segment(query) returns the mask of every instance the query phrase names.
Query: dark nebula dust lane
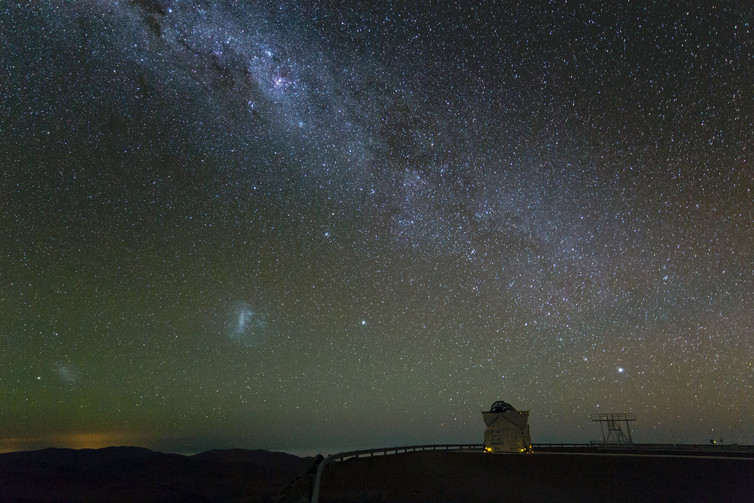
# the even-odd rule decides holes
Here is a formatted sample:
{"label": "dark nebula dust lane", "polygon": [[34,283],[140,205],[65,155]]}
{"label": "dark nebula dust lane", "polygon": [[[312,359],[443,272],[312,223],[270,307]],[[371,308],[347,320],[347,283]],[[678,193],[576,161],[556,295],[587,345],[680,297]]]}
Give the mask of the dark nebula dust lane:
{"label": "dark nebula dust lane", "polygon": [[590,412],[635,412],[635,440],[643,442],[754,442],[751,418],[754,375],[754,226],[752,9],[738,2],[643,5],[632,2],[499,2],[479,5],[324,2],[263,2],[150,0],[3,2],[0,11],[0,389],[0,449],[128,444],[182,453],[229,446],[312,452],[411,443],[482,441],[480,410],[499,398],[529,411],[533,442],[589,441],[601,435],[589,419]]}

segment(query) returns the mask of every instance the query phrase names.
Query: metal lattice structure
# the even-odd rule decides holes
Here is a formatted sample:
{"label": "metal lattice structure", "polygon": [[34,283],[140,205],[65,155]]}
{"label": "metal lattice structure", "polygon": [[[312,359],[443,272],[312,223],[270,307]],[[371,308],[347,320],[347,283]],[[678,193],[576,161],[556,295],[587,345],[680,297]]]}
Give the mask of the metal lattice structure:
{"label": "metal lattice structure", "polygon": [[[603,445],[633,445],[629,424],[629,422],[637,421],[634,413],[596,413],[591,415],[591,420],[598,423],[599,421],[603,439]],[[625,424],[625,431],[622,429]]]}

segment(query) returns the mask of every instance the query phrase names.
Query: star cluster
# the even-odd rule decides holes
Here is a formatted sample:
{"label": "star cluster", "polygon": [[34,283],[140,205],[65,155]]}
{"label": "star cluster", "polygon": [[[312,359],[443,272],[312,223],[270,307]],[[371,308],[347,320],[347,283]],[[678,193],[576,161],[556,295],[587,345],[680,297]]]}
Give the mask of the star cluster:
{"label": "star cluster", "polygon": [[130,443],[182,453],[227,446],[310,452],[399,444],[480,441],[484,427],[479,412],[498,398],[530,411],[534,442],[583,442],[599,437],[590,412],[635,412],[634,440],[645,442],[754,442],[751,393],[754,380],[754,226],[752,10],[739,2],[666,4],[538,2],[453,3],[95,0],[64,2],[7,2],[0,7],[0,334],[1,449]]}

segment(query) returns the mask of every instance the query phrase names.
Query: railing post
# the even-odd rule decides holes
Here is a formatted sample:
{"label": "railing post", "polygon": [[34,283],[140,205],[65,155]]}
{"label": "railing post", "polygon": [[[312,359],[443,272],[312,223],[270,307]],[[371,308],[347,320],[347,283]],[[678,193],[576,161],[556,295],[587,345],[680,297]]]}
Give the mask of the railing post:
{"label": "railing post", "polygon": [[311,503],[318,503],[319,499],[319,494],[322,474],[326,465],[328,461],[332,456],[325,458],[320,462],[318,467],[314,485],[312,493]]}

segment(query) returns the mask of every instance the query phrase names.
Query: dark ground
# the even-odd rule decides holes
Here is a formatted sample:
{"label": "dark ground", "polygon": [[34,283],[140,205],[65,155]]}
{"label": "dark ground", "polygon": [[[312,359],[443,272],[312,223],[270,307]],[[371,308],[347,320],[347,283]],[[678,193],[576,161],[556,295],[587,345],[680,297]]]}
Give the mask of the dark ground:
{"label": "dark ground", "polygon": [[741,502],[754,501],[754,460],[616,455],[611,456],[561,454],[505,455],[489,455],[467,452],[414,452],[378,458],[354,459],[327,467],[322,482],[321,502],[328,502],[582,502],[639,502],[656,501],[679,502]]}
{"label": "dark ground", "polygon": [[[553,453],[536,453],[532,455],[486,455],[474,452],[425,451],[351,460],[327,465],[322,481],[321,502],[328,502],[612,502],[630,501],[737,502],[754,501],[754,459],[615,455],[607,456]],[[193,456],[158,453],[142,448],[120,447],[94,450],[47,449],[40,451],[0,454],[0,501],[27,502],[133,502],[308,501],[312,478],[306,474],[315,460],[282,453],[240,450],[212,451]]]}

